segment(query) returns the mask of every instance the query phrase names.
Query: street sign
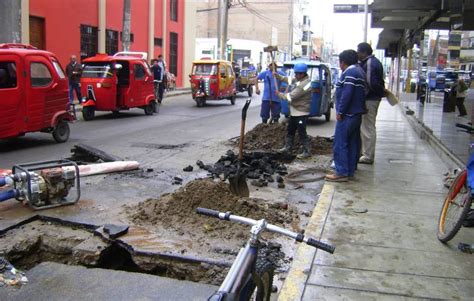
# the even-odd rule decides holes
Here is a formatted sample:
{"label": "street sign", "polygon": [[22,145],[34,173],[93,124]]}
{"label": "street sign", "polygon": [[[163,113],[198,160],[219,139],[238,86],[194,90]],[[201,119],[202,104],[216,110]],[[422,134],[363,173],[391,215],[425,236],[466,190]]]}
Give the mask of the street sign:
{"label": "street sign", "polygon": [[334,4],[334,13],[361,13],[365,12],[364,5],[365,4]]}

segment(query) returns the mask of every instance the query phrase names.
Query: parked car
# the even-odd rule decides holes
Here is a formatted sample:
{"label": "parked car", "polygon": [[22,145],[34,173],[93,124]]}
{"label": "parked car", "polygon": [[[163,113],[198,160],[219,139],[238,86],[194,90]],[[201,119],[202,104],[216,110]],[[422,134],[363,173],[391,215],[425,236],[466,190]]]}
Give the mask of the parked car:
{"label": "parked car", "polygon": [[152,115],[156,109],[153,78],[145,57],[140,57],[133,53],[129,55],[123,52],[112,56],[105,54],[99,54],[93,57],[85,59],[81,79],[81,91],[83,96],[82,103],[83,108],[82,113],[84,120],[88,121],[94,119],[96,111],[110,111],[115,113],[122,110],[127,110],[137,107],[143,109],[146,115]]}
{"label": "parked car", "polygon": [[57,143],[68,141],[70,133],[69,123],[75,119],[73,114],[69,110],[68,87],[68,81],[56,56],[51,52],[39,50],[32,46],[21,44],[0,44],[0,98],[2,107],[0,111],[0,139],[10,138],[23,135],[29,132],[42,132],[51,133]]}

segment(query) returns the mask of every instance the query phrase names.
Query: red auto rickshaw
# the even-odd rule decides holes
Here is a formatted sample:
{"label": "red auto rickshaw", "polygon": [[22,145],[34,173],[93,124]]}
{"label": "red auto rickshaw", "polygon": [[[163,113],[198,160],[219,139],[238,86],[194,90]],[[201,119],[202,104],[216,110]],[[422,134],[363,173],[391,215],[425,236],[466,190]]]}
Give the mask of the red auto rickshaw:
{"label": "red auto rickshaw", "polygon": [[229,61],[219,60],[211,60],[201,59],[203,60],[193,61],[192,72],[189,76],[192,90],[192,96],[199,108],[205,105],[206,101],[211,100],[219,100],[226,99],[230,100],[231,104],[235,105],[236,93],[235,80],[236,76]]}
{"label": "red auto rickshaw", "polygon": [[28,132],[50,132],[58,143],[67,141],[70,133],[68,122],[74,121],[74,117],[69,110],[68,87],[68,81],[58,60],[55,55],[47,51],[39,50],[32,46],[21,44],[0,44],[0,101],[1,105],[0,114],[0,139],[10,138],[23,135]]}
{"label": "red auto rickshaw", "polygon": [[128,110],[136,107],[144,109],[145,115],[152,115],[156,109],[156,103],[154,95],[154,91],[153,76],[146,61],[146,57],[138,57],[133,53],[119,53],[113,56],[105,54],[100,54],[83,60],[83,66],[81,78],[81,91],[83,95],[82,104],[82,111],[83,119],[87,121],[95,118],[95,111],[112,111],[114,114],[121,110]]}

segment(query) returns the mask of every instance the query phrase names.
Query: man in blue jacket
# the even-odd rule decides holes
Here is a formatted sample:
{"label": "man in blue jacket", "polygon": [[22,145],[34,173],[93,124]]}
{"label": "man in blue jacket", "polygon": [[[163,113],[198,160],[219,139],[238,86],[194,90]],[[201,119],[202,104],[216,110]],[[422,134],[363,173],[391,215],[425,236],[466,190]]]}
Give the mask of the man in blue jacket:
{"label": "man in blue jacket", "polygon": [[333,146],[333,151],[335,167],[335,173],[326,175],[326,181],[335,182],[344,182],[354,175],[358,162],[360,151],[360,128],[362,117],[366,110],[365,105],[366,88],[365,75],[361,67],[357,64],[358,58],[357,53],[353,50],[346,50],[339,54],[339,62],[342,73],[339,81],[336,86],[336,123],[335,136]]}
{"label": "man in blue jacket", "polygon": [[384,76],[383,67],[380,61],[373,55],[373,51],[369,43],[363,42],[358,45],[357,52],[361,67],[365,72],[368,89],[368,93],[366,97],[366,103],[367,113],[362,118],[361,132],[362,148],[362,155],[359,160],[359,163],[369,164],[373,164],[375,155],[376,135],[376,118],[381,99],[381,98],[385,96]]}
{"label": "man in blue jacket", "polygon": [[[257,81],[255,85],[257,96],[261,93],[258,84],[258,80],[263,80],[264,84],[264,89],[262,99],[261,110],[260,115],[262,119],[262,123],[267,123],[271,112],[271,118],[270,123],[278,123],[279,117],[280,117],[281,107],[280,100],[277,94],[280,84],[281,84],[279,80],[276,80],[271,71],[276,67],[274,63],[270,63],[267,70],[260,72],[257,77]],[[278,71],[278,74],[285,76],[285,75],[282,71]],[[275,86],[275,81],[276,81],[277,86]]]}

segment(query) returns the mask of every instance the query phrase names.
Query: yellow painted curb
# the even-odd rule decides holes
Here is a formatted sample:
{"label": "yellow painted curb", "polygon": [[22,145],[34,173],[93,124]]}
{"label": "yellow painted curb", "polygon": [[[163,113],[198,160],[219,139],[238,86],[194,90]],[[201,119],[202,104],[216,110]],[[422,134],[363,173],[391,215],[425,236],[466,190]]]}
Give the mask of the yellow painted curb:
{"label": "yellow painted curb", "polygon": [[[312,264],[317,251],[316,249],[305,244],[300,244],[295,254],[294,259],[287,277],[279,294],[278,299],[280,301],[288,301],[301,300],[307,279],[308,279]],[[333,185],[329,184],[325,184],[322,190],[316,206],[305,230],[305,235],[318,239],[320,239],[322,235],[324,225],[329,211],[335,190]]]}

